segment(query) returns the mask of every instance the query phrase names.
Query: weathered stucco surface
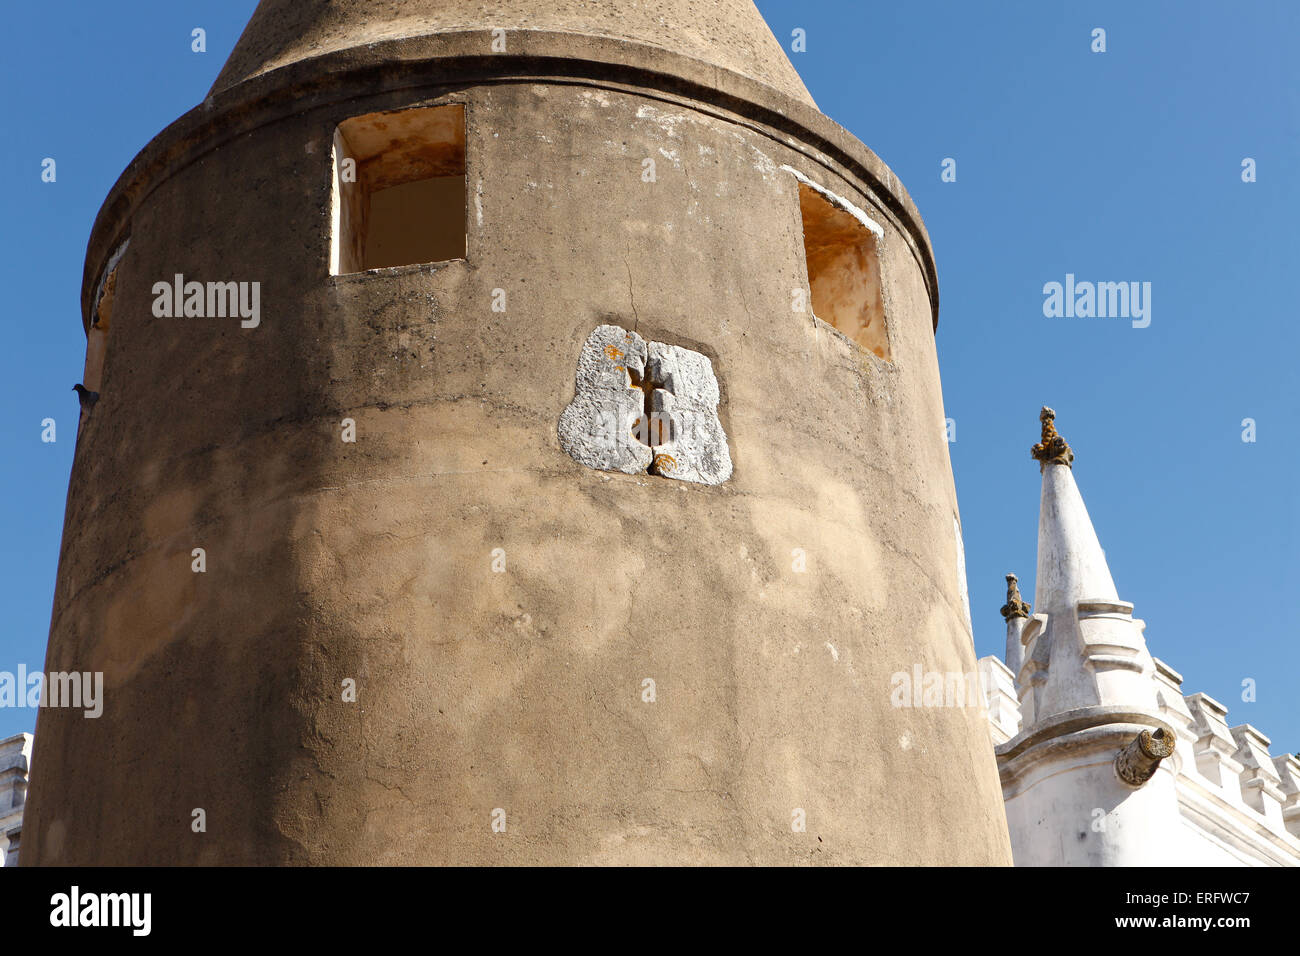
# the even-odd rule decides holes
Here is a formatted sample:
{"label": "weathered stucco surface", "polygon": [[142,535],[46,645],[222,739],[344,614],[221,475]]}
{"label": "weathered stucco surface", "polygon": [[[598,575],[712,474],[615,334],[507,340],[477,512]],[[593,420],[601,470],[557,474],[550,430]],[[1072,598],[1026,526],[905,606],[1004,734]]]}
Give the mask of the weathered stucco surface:
{"label": "weathered stucco surface", "polygon": [[[80,435],[70,489],[47,669],[104,670],[106,703],[98,721],[54,710],[40,713],[23,863],[1009,863],[996,771],[981,712],[960,708],[894,709],[889,676],[919,663],[927,670],[975,670],[957,575],[955,508],[933,335],[929,252],[900,187],[882,195],[861,169],[894,181],[875,157],[808,109],[813,148],[759,120],[799,112],[791,99],[748,117],[674,93],[675,79],[652,92],[613,80],[456,82],[348,73],[345,57],[330,82],[267,106],[222,100],[180,122],[134,163],[104,207],[90,251],[105,258],[128,228],[99,403]],[[369,274],[330,276],[331,141],[338,122],[364,112],[453,102],[466,104],[469,209],[467,259]],[[734,472],[718,486],[593,470],[564,453],[556,424],[575,395],[575,358],[593,329],[607,324],[709,357]],[[797,182],[781,165],[799,168],[884,223],[880,260],[892,365],[791,306],[793,289],[807,288]],[[172,276],[262,282],[262,321],[154,318],[151,285]],[[207,573],[191,572],[192,548],[206,548]],[[207,833],[191,832],[192,809],[206,809]],[[643,158],[657,157],[657,182],[642,181]],[[340,441],[342,419],[356,421],[356,443]],[[357,681],[357,703],[340,699],[347,678]],[[492,831],[493,809],[506,811],[506,832]],[[805,811],[807,832],[792,832],[794,810]],[[734,83],[715,69],[697,79]]]}
{"label": "weathered stucco surface", "polygon": [[215,93],[251,76],[324,54],[398,38],[437,38],[442,34],[489,29],[505,30],[505,55],[511,54],[510,40],[525,31],[565,34],[577,45],[588,37],[607,38],[676,53],[755,79],[811,106],[813,99],[751,0],[548,0],[386,0],[263,0],[214,85]]}

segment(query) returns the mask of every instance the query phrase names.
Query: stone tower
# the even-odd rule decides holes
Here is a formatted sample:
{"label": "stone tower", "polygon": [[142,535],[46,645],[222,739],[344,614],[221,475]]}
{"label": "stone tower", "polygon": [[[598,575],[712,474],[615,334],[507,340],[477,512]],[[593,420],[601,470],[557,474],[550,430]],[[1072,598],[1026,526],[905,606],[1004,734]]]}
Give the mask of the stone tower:
{"label": "stone tower", "polygon": [[891,674],[975,671],[935,345],[937,294],[932,250],[917,210],[889,168],[819,111],[750,0],[399,0],[263,0],[207,99],[152,140],[115,185],[94,224],[84,272],[87,384],[100,398],[81,420],[67,510],[46,670],[104,672],[103,716],[52,708],[41,711],[22,849],[24,865],[140,863],[1009,863],[996,767],[979,710],[893,706]]}

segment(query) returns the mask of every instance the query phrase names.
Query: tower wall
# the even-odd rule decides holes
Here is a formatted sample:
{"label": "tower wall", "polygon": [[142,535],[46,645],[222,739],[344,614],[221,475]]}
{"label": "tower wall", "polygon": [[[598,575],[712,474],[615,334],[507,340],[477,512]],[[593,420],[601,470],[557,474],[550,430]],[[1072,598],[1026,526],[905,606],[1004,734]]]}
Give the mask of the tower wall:
{"label": "tower wall", "polygon": [[[908,670],[975,671],[958,570],[956,515],[933,334],[933,262],[910,201],[875,157],[809,107],[691,60],[672,61],[651,77],[638,47],[613,45],[624,66],[558,68],[550,59],[403,61],[398,40],[383,70],[350,51],[239,85],[180,120],[142,153],[109,197],[91,242],[87,289],[126,234],[99,402],[82,427],[73,470],[46,669],[105,672],[104,716],[43,709],[22,846],[24,864],[197,863],[1009,863],[997,773],[978,710],[893,708],[890,675]],[[459,262],[330,276],[332,136],[339,121],[366,112],[452,103],[466,106],[468,256]],[[556,436],[583,341],[601,323],[706,354],[718,378],[734,475],[717,487],[591,470],[565,455]],[[877,223],[892,364],[875,358],[792,305],[792,289],[807,289],[797,181],[787,165],[862,208]],[[155,317],[153,285],[181,273],[190,281],[260,281],[261,320]],[[657,182],[642,182],[643,157],[657,159]],[[355,420],[357,442],[340,441],[342,419]],[[206,572],[192,572],[192,548],[206,550]],[[341,699],[345,679],[357,684],[356,703]],[[792,832],[794,811],[806,813],[807,832]]]}

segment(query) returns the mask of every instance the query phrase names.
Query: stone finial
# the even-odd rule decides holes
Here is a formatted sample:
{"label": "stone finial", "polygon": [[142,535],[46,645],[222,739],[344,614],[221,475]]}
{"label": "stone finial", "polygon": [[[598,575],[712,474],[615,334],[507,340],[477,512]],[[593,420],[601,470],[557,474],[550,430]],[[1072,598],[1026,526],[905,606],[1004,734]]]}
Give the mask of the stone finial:
{"label": "stone finial", "polygon": [[1116,755],[1114,765],[1119,778],[1131,786],[1140,787],[1154,775],[1161,761],[1173,753],[1176,745],[1176,739],[1173,733],[1167,731],[1163,728],[1159,728],[1154,731],[1144,730]]}
{"label": "stone finial", "polygon": [[1031,449],[1031,456],[1040,462],[1040,472],[1044,470],[1047,464],[1061,464],[1072,468],[1073,453],[1066,441],[1057,432],[1054,425],[1055,411],[1045,405],[1040,412],[1040,420],[1042,424],[1041,441]]}
{"label": "stone finial", "polygon": [[1013,573],[1008,573],[1006,577],[1007,585],[1007,602],[999,611],[1007,622],[1013,618],[1026,618],[1030,616],[1031,606],[1022,600],[1018,585],[1018,577]]}

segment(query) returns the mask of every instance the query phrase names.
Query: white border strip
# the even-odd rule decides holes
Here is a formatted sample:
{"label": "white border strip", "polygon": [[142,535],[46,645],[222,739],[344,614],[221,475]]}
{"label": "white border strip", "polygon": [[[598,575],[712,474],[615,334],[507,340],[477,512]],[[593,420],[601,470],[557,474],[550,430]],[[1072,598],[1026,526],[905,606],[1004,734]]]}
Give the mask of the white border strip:
{"label": "white border strip", "polygon": [[794,176],[799,182],[813,189],[823,196],[835,206],[842,209],[850,214],[879,239],[883,239],[884,235],[883,227],[870,219],[864,211],[849,201],[820,185],[789,165],[782,165],[780,168]]}

